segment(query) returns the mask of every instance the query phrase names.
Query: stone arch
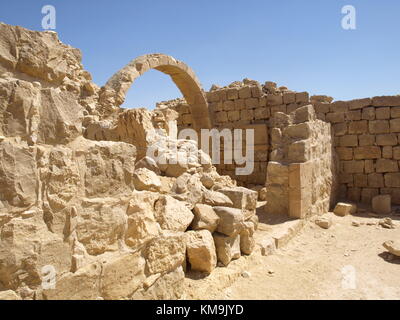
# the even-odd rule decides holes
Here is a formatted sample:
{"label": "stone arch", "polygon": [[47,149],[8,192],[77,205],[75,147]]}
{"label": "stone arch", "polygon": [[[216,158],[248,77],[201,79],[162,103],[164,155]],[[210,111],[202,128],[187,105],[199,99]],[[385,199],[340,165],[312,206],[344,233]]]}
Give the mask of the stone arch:
{"label": "stone arch", "polygon": [[204,128],[211,128],[211,123],[207,100],[204,92],[199,81],[196,76],[193,70],[184,63],[170,56],[162,54],[148,54],[139,57],[133,60],[112,76],[101,90],[99,101],[103,108],[103,114],[110,114],[124,102],[127,92],[135,80],[137,78],[150,69],[154,69],[162,72],[170,76],[173,81],[179,89],[190,106],[194,125],[194,129],[198,130]]}

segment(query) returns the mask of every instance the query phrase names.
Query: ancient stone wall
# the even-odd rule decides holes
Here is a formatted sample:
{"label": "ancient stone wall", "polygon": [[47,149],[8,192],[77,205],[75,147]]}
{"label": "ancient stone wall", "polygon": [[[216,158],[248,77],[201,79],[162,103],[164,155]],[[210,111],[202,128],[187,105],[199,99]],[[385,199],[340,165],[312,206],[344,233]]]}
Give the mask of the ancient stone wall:
{"label": "ancient stone wall", "polygon": [[312,105],[307,105],[287,114],[279,112],[275,113],[271,120],[271,154],[267,169],[267,178],[266,189],[267,203],[265,209],[267,213],[275,213],[288,214],[295,218],[304,218],[311,215],[323,213],[329,211],[330,206],[334,205],[336,196],[336,179],[335,154],[332,144],[330,125],[316,118]]}
{"label": "ancient stone wall", "polygon": [[[270,132],[268,141],[271,141],[270,119],[277,112],[288,114],[300,107],[311,103],[315,110],[317,118],[332,125],[332,143],[338,156],[338,177],[339,189],[338,196],[342,199],[358,202],[370,203],[373,196],[380,194],[391,194],[393,204],[400,204],[400,174],[399,170],[400,162],[400,96],[385,96],[345,101],[333,101],[333,98],[326,96],[313,96],[309,98],[308,92],[293,92],[284,87],[276,88],[272,82],[266,82],[263,87],[254,81],[245,79],[244,83],[236,82],[225,88],[213,88],[207,95],[210,111],[214,115],[212,119],[215,127],[239,127],[243,125],[249,125],[265,123]],[[272,153],[269,143],[256,147],[261,150],[267,154],[256,153],[255,158],[259,159],[257,175],[263,177]],[[175,110],[179,112],[178,124],[180,128],[192,127],[192,122],[189,108],[183,103],[177,103]],[[219,165],[218,170],[248,185],[261,183],[261,181],[236,176],[234,171],[235,165]]]}
{"label": "ancient stone wall", "polygon": [[340,197],[351,201],[369,203],[374,196],[380,194],[391,194],[393,204],[400,204],[400,174],[399,170],[400,158],[400,96],[381,96],[371,98],[359,99],[348,101],[338,101],[329,103],[328,101],[315,101],[314,105],[318,118],[332,124],[334,135],[334,145],[340,160],[339,178],[340,182]]}
{"label": "ancient stone wall", "polygon": [[[259,185],[264,185],[266,181],[266,170],[268,162],[269,146],[269,136],[268,127],[269,121],[272,115],[277,112],[289,113],[296,109],[309,103],[309,96],[307,92],[293,92],[284,87],[277,88],[275,83],[271,82],[266,82],[264,86],[260,85],[257,81],[245,79],[241,82],[234,82],[228,86],[221,88],[214,86],[210,91],[206,93],[213,127],[221,130],[225,128],[246,129],[254,129],[255,141],[254,153],[255,157],[254,162],[254,170],[253,174],[240,176],[235,173],[236,164],[226,164],[222,163],[216,166],[219,172],[230,176],[246,186]],[[189,106],[182,100],[172,100],[174,101],[161,103],[168,105],[180,114],[177,121],[179,129],[192,128],[193,122]]]}

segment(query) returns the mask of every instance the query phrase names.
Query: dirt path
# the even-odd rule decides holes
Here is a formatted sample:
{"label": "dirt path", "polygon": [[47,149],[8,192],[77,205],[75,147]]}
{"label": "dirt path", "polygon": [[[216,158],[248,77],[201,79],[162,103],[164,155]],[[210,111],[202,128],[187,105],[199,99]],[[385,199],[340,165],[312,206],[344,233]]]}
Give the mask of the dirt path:
{"label": "dirt path", "polygon": [[[327,230],[320,228],[310,221],[285,248],[278,250],[275,255],[264,257],[257,255],[236,261],[231,270],[244,270],[250,273],[250,278],[239,277],[223,290],[218,290],[217,278],[207,280],[213,284],[208,289],[198,290],[196,294],[191,294],[192,298],[203,299],[373,299],[400,299],[400,259],[387,254],[381,244],[386,240],[400,240],[400,223],[397,215],[397,229],[385,229],[377,225],[379,219],[368,217],[337,217],[330,213],[334,223],[331,228]],[[362,224],[357,227],[352,225],[353,220]],[[229,268],[224,268],[221,274],[229,272]]]}

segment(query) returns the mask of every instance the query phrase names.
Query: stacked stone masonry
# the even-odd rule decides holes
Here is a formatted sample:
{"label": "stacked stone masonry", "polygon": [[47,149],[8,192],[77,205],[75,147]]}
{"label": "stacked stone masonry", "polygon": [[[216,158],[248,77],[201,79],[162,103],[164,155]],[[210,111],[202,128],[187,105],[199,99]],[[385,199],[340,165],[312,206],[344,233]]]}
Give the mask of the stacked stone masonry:
{"label": "stacked stone masonry", "polygon": [[[400,204],[400,96],[383,96],[345,101],[334,101],[331,97],[322,95],[309,97],[308,92],[293,92],[284,87],[276,88],[272,82],[266,82],[263,87],[257,81],[245,80],[223,88],[214,88],[206,94],[214,126],[219,128],[230,127],[239,128],[245,125],[265,124],[269,138],[267,143],[256,147],[255,157],[257,164],[255,168],[258,179],[236,176],[233,165],[217,165],[219,172],[229,175],[246,185],[259,184],[266,181],[266,170],[271,152],[271,119],[275,113],[280,112],[288,114],[305,105],[309,104],[313,106],[318,119],[331,124],[333,133],[332,142],[338,158],[338,198],[347,199],[351,201],[369,203],[374,196],[380,194],[391,194],[393,204]],[[179,114],[178,121],[179,128],[192,127],[192,122],[189,107],[183,102],[175,107]]]}

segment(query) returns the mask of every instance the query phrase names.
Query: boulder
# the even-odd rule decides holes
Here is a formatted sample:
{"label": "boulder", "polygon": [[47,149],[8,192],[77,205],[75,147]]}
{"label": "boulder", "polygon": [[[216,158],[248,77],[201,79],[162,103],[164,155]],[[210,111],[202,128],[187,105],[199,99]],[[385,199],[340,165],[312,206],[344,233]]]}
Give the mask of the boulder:
{"label": "boulder", "polygon": [[236,234],[229,236],[224,235],[217,232],[213,234],[217,255],[217,260],[225,266],[229,265],[231,260],[240,258],[240,235]]}
{"label": "boulder", "polygon": [[206,230],[201,230],[197,231],[189,231],[185,233],[186,239],[186,246],[188,261],[190,264],[192,270],[200,271],[202,272],[211,273],[215,268],[217,263],[217,259],[216,250],[213,237],[210,231]]}
{"label": "boulder", "polygon": [[208,190],[204,190],[203,189],[204,193],[203,203],[207,204],[211,206],[225,206],[230,207],[234,204],[233,203],[227,196],[222,193],[215,191]]}
{"label": "boulder", "polygon": [[156,237],[160,234],[161,228],[155,217],[155,202],[159,199],[160,195],[156,193],[147,191],[135,191],[132,195],[127,210],[128,219],[127,220],[127,229],[125,235],[125,243],[129,246],[136,247],[152,238]]}
{"label": "boulder", "polygon": [[172,197],[167,195],[163,195],[156,201],[155,206],[155,217],[157,221],[160,225],[162,229],[166,230],[179,231],[184,232],[192,222],[194,215],[184,202],[176,200]]}
{"label": "boulder", "polygon": [[147,270],[149,274],[166,273],[172,271],[180,266],[184,263],[186,250],[185,234],[183,232],[163,231],[160,236],[149,241],[145,250],[145,257],[147,265]]}
{"label": "boulder", "polygon": [[140,191],[144,190],[149,191],[160,191],[161,187],[161,182],[159,177],[152,171],[146,168],[139,168],[134,171],[133,176],[133,182],[136,189]]}
{"label": "boulder", "polygon": [[332,220],[328,217],[320,217],[316,219],[315,220],[315,224],[319,226],[324,229],[328,229],[330,228],[332,224]]}
{"label": "boulder", "polygon": [[244,226],[241,232],[240,233],[240,249],[243,254],[249,255],[254,251],[255,245],[255,241],[254,237],[255,227],[254,223],[250,221],[246,221],[248,222],[244,222]]}
{"label": "boulder", "polygon": [[103,263],[102,268],[100,287],[101,295],[105,300],[119,300],[130,296],[139,288],[146,278],[145,273],[145,267],[146,263],[145,259],[141,256],[141,251],[133,253],[118,254],[110,257]]}
{"label": "boulder", "polygon": [[211,206],[203,204],[196,204],[193,210],[194,214],[194,218],[192,224],[192,229],[195,230],[202,230],[204,229],[210,231],[211,233],[215,231],[218,225],[220,219],[219,217]]}
{"label": "boulder", "polygon": [[395,241],[387,241],[383,243],[383,247],[389,251],[392,254],[398,257],[400,257],[400,243]]}
{"label": "boulder", "polygon": [[218,232],[223,234],[229,236],[240,233],[243,228],[244,224],[244,216],[241,209],[227,207],[217,206],[212,208],[220,219],[217,229]]}
{"label": "boulder", "polygon": [[334,213],[339,216],[344,216],[356,213],[357,210],[357,206],[354,204],[352,204],[340,202],[338,203],[337,203],[334,209]]}
{"label": "boulder", "polygon": [[257,204],[258,194],[257,192],[243,187],[236,187],[232,188],[223,188],[218,190],[218,192],[222,193],[229,197],[233,204],[231,205],[235,208],[241,209],[246,219],[255,214]]}

